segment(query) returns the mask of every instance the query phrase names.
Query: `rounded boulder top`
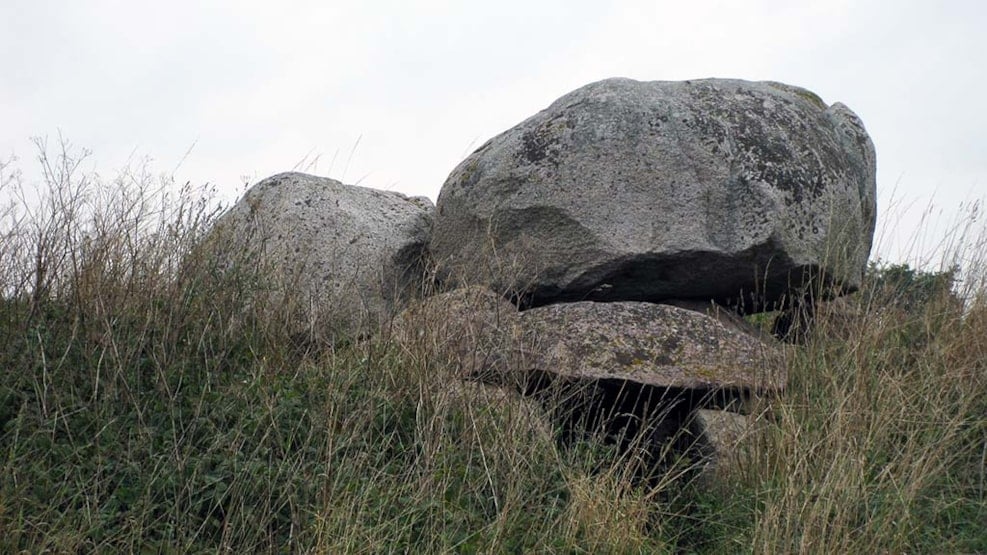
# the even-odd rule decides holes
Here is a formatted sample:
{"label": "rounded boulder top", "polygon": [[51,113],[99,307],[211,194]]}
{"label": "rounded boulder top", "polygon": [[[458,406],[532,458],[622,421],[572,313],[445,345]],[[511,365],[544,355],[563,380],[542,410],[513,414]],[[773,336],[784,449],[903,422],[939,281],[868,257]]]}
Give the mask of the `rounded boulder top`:
{"label": "rounded boulder top", "polygon": [[301,322],[307,326],[318,320],[335,338],[346,339],[367,334],[402,308],[404,301],[421,291],[421,275],[434,209],[429,199],[341,183],[337,180],[288,171],[256,183],[218,222],[218,229],[231,243],[222,254],[240,256],[252,264],[269,266],[278,279],[277,285],[297,296],[306,313]]}
{"label": "rounded boulder top", "polygon": [[515,291],[523,307],[573,301],[661,301],[669,298],[710,300],[755,312],[783,305],[805,287],[816,283],[826,295],[835,296],[858,289],[871,247],[876,215],[875,149],[859,118],[843,104],[827,105],[810,91],[781,83],[718,79],[643,82],[617,77],[590,84],[567,94],[540,112],[483,144],[450,174],[439,195],[430,250],[449,280],[490,280],[497,289]]}

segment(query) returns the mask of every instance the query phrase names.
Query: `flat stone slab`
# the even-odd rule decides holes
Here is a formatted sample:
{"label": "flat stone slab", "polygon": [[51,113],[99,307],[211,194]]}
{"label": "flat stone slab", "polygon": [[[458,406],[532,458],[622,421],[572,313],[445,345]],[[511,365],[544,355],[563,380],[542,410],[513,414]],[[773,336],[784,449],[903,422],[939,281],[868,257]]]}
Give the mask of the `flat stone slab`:
{"label": "flat stone slab", "polygon": [[734,329],[705,314],[672,306],[638,302],[580,302],[553,305],[531,309],[521,313],[521,325],[527,339],[525,365],[529,369],[570,378],[624,380],[645,385],[703,391],[731,389],[757,393],[778,393],[786,387],[786,379],[781,348]]}

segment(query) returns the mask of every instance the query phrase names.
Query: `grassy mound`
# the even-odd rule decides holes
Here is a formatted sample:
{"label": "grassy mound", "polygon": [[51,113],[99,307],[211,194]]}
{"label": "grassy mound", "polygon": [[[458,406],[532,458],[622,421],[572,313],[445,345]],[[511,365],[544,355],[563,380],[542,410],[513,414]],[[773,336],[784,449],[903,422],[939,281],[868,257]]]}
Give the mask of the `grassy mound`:
{"label": "grassy mound", "polygon": [[[903,268],[873,268],[865,291],[822,310],[806,345],[789,359],[789,394],[760,406],[757,443],[738,454],[716,486],[699,485],[678,474],[646,485],[634,479],[634,461],[593,438],[563,449],[524,402],[477,387],[450,387],[450,367],[380,339],[333,348],[315,334],[300,338],[283,324],[299,310],[288,286],[249,259],[219,267],[207,248],[215,215],[209,194],[143,173],[125,173],[109,183],[78,171],[80,161],[64,150],[51,159],[41,150],[46,186],[37,194],[24,188],[10,164],[0,166],[0,191],[13,200],[0,214],[0,551],[283,551],[356,552],[987,552],[987,343],[987,295],[975,289],[957,294],[952,278]],[[257,306],[250,295],[261,288],[281,293],[279,302]],[[964,268],[974,278],[987,269]]]}

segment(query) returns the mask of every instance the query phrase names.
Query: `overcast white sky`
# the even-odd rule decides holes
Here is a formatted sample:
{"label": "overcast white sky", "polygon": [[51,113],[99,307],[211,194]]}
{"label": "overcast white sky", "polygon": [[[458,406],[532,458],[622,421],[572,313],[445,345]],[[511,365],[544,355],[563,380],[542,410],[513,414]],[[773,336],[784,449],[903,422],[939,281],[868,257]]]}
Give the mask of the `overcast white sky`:
{"label": "overcast white sky", "polygon": [[[243,191],[243,183],[293,169],[435,199],[446,176],[473,148],[581,85],[614,75],[656,81],[719,77],[782,81],[812,89],[828,103],[842,101],[861,116],[878,149],[880,256],[897,261],[931,249],[959,206],[987,195],[987,110],[982,109],[987,83],[987,2],[982,0],[930,1],[580,1],[272,1],[0,0],[0,158],[16,155],[26,176],[35,172],[30,136],[63,136],[94,153],[90,163],[104,175],[111,175],[132,157],[152,156],[156,169],[196,183],[213,182],[230,201]],[[918,248],[910,242],[930,201],[934,224]]]}

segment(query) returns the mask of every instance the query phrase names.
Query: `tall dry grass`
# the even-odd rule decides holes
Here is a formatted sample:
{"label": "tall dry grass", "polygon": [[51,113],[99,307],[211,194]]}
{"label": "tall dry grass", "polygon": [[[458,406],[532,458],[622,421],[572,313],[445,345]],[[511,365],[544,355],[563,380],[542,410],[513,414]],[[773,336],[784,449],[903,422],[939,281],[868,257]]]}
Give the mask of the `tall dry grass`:
{"label": "tall dry grass", "polygon": [[[748,445],[719,470],[713,486],[676,467],[658,480],[640,481],[636,457],[590,435],[563,447],[540,415],[543,408],[499,390],[456,382],[456,362],[431,355],[427,341],[412,350],[382,338],[335,347],[315,336],[300,338],[285,325],[302,305],[279,275],[249,256],[214,255],[229,246],[212,232],[218,211],[208,191],[180,185],[140,168],[108,180],[81,171],[80,158],[64,143],[51,150],[39,144],[43,181],[36,191],[7,162],[0,167],[4,203],[0,222],[0,551],[469,552],[643,553],[704,552],[987,552],[985,479],[987,392],[987,297],[978,285],[956,297],[943,288],[912,300],[912,290],[882,285],[879,271],[858,295],[822,310],[806,345],[789,357],[790,389],[784,397],[762,401]],[[258,289],[279,292],[263,304],[252,301]],[[984,276],[987,266],[967,265],[964,276]]]}
{"label": "tall dry grass", "polygon": [[980,262],[987,242],[987,228],[975,228],[979,210],[975,204],[966,221],[958,223],[937,268],[919,271],[905,264],[871,264],[863,289],[854,295],[822,305],[804,345],[791,353],[788,365],[791,386],[784,396],[765,404],[762,414],[771,415],[766,425],[757,426],[757,439],[736,461],[732,485],[756,500],[751,522],[750,547],[756,552],[856,553],[861,552],[982,552],[987,550],[987,491],[984,480],[987,465],[987,291],[983,286],[987,268]]}

